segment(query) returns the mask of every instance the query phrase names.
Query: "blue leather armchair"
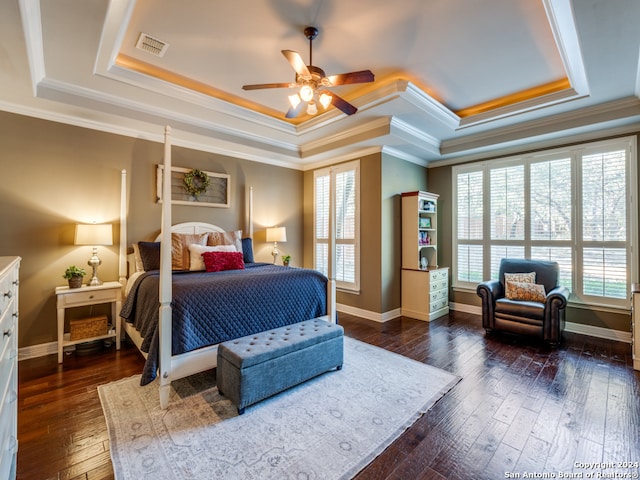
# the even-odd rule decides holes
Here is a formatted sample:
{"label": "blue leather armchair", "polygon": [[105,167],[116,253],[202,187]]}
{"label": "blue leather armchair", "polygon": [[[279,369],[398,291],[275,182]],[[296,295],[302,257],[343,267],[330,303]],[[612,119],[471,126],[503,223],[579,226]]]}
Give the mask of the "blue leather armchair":
{"label": "blue leather armchair", "polygon": [[[482,316],[483,326],[487,332],[495,331],[504,331],[528,335],[534,335],[555,346],[560,343],[565,324],[565,313],[569,292],[566,287],[558,286],[559,268],[557,262],[517,259],[501,259],[498,280],[485,281],[477,286],[477,294],[482,298]],[[545,303],[531,301],[511,300],[505,297],[505,273],[526,273],[536,271],[536,283],[544,285],[546,294]]]}

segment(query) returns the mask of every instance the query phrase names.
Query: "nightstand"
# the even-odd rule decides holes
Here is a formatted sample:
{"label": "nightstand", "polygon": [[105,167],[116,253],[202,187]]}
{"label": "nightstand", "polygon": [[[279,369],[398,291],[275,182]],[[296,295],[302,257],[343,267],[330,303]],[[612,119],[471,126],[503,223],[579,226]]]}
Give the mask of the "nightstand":
{"label": "nightstand", "polygon": [[[119,282],[111,281],[98,286],[88,286],[84,285],[80,288],[74,288],[72,289],[67,286],[56,287],[55,292],[57,299],[58,357],[58,363],[63,363],[63,350],[65,346],[74,345],[80,343],[115,337],[116,345],[116,349],[120,350],[121,328],[120,312],[122,301],[122,287]],[[64,332],[65,316],[65,310],[68,308],[100,304],[111,303],[111,321],[116,324],[111,326],[107,334],[95,337],[70,340],[70,334]],[[115,325],[115,332],[112,330]]]}

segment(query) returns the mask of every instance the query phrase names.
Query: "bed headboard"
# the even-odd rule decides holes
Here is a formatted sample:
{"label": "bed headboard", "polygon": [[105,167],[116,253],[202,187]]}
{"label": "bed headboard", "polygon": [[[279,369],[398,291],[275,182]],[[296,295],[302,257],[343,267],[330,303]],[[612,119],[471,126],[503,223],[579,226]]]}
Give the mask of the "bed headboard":
{"label": "bed headboard", "polygon": [[[196,234],[210,232],[224,232],[225,230],[215,225],[202,222],[187,222],[178,224],[172,226],[171,231],[173,233],[177,233]],[[138,271],[134,253],[126,254],[126,259],[127,267],[125,271],[126,273],[126,278],[129,278],[134,272]],[[160,233],[154,238],[155,243],[160,241],[161,234]]]}
{"label": "bed headboard", "polygon": [[[171,227],[171,232],[174,233],[197,234],[211,232],[224,232],[225,230],[215,225],[202,222],[187,222],[185,223],[176,224]],[[161,238],[161,233],[156,236],[154,241],[158,242]]]}

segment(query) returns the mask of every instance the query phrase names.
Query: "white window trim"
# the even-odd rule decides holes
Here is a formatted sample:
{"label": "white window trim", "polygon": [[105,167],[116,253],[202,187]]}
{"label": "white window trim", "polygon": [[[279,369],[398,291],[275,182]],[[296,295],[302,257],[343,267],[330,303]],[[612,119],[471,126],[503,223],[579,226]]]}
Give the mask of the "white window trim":
{"label": "white window trim", "polygon": [[[637,136],[631,136],[593,142],[529,154],[462,165],[452,166],[452,201],[457,202],[457,179],[459,173],[483,171],[483,206],[485,226],[482,240],[466,240],[463,244],[483,246],[485,250],[498,242],[490,240],[489,223],[486,218],[490,192],[488,188],[488,175],[491,168],[514,164],[518,162],[527,163],[549,160],[555,157],[570,156],[574,164],[576,158],[582,155],[609,151],[616,148],[622,148],[623,143],[628,152],[627,165],[627,204],[628,208],[627,221],[628,242],[627,246],[628,264],[629,268],[627,286],[628,290],[631,282],[639,282],[639,257],[638,246],[639,236],[638,203]],[[461,291],[475,291],[478,283],[458,281],[458,257],[457,253],[458,243],[458,221],[456,203],[452,209],[452,288]],[[579,299],[573,294],[569,302],[573,305],[620,308],[629,309],[629,299],[614,299],[610,298],[603,302],[601,297],[583,296]],[[572,249],[574,256],[574,271],[578,265],[576,233],[581,231],[581,221],[576,210],[573,208]],[[572,171],[573,193],[573,202],[579,201],[581,193],[580,169],[573,167]],[[488,280],[490,265],[486,260],[483,264],[483,277]],[[527,236],[524,243],[526,251],[530,251],[531,239]],[[577,274],[573,280],[574,287],[578,285]],[[529,188],[528,178],[525,189]],[[525,201],[530,201],[527,194]]]}
{"label": "white window trim", "polygon": [[[314,269],[318,269],[315,263],[316,259],[316,248],[318,243],[326,244],[323,242],[318,242],[316,227],[316,197],[315,193],[316,177],[330,175],[330,192],[335,193],[335,178],[336,174],[347,171],[355,170],[355,181],[356,187],[355,204],[355,234],[353,240],[335,239],[336,245],[341,244],[345,244],[354,245],[355,254],[354,282],[347,282],[336,280],[336,287],[338,290],[350,293],[360,293],[360,249],[361,251],[360,236],[360,160],[356,160],[339,164],[320,169],[314,171],[313,180],[313,251]],[[330,209],[335,208],[335,198],[330,195]],[[329,251],[329,263],[331,263],[331,257],[333,252]],[[330,227],[330,235],[332,230]]]}

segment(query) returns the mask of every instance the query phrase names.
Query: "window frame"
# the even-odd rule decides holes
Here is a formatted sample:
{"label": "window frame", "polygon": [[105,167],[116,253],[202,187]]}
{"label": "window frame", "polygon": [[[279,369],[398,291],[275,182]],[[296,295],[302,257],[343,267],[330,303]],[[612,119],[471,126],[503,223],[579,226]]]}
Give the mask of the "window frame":
{"label": "window frame", "polygon": [[[355,230],[353,238],[335,238],[335,245],[353,245],[354,249],[354,282],[348,282],[338,279],[337,272],[334,272],[336,280],[336,289],[342,291],[353,293],[359,293],[360,289],[360,253],[361,249],[360,238],[360,194],[361,190],[360,185],[360,160],[358,159],[315,170],[313,173],[313,268],[320,271],[316,262],[317,258],[316,252],[319,245],[329,245],[329,238],[321,239],[318,237],[317,224],[317,198],[316,183],[318,177],[329,176],[329,212],[336,207],[335,198],[331,200],[331,193],[336,194],[336,175],[342,173],[350,171],[355,171],[355,199],[354,228]],[[330,262],[332,252],[328,252],[328,262]],[[331,231],[329,227],[329,235]]]}
{"label": "window frame", "polygon": [[[526,154],[460,165],[452,166],[452,261],[452,287],[457,290],[474,292],[479,282],[458,280],[458,252],[460,246],[480,246],[482,250],[482,276],[485,280],[491,278],[491,247],[501,245],[524,246],[525,258],[531,258],[532,247],[569,247],[571,251],[571,259],[572,267],[570,271],[572,292],[570,298],[570,303],[577,306],[594,306],[629,309],[630,283],[638,281],[638,207],[637,138],[635,135],[607,140],[598,141]],[[622,242],[626,255],[626,297],[621,298],[587,295],[583,293],[583,253],[594,243],[583,240],[582,171],[583,157],[616,151],[625,149],[626,222],[626,241]],[[530,194],[531,182],[531,164],[556,160],[569,157],[571,168],[571,199],[572,203],[570,236],[569,240],[533,240],[531,230],[531,198]],[[525,165],[525,180],[524,191],[525,199],[524,240],[512,242],[508,240],[491,240],[490,171],[496,169],[520,164]],[[482,172],[482,216],[483,226],[481,239],[458,239],[458,179],[460,175],[468,175],[475,172]],[[597,242],[602,248],[621,247],[621,242],[603,242]],[[463,272],[469,279],[469,271]]]}

